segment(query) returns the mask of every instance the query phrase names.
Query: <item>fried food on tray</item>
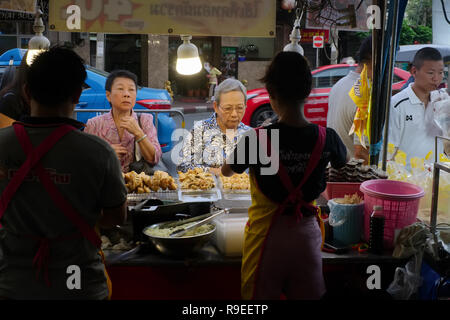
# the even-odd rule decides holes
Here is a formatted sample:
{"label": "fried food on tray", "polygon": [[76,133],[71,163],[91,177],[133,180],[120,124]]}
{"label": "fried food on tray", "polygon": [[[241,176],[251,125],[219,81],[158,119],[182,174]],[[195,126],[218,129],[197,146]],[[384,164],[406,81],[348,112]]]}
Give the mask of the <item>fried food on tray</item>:
{"label": "fried food on tray", "polygon": [[143,172],[137,174],[134,170],[123,175],[127,189],[129,193],[136,193],[140,194],[145,193],[156,192],[160,190],[176,190],[177,186],[173,177],[171,177],[168,173],[161,171],[156,171],[152,177],[147,175]]}
{"label": "fried food on tray", "polygon": [[223,189],[228,190],[249,190],[250,188],[250,183],[248,174],[244,172],[245,173],[239,174],[234,174],[234,175],[230,177],[226,177],[222,175],[220,177],[223,187]]}
{"label": "fried food on tray", "polygon": [[214,188],[215,186],[214,180],[211,173],[205,171],[201,168],[189,169],[186,173],[178,172],[179,178],[181,185],[181,189],[202,190],[208,190]]}

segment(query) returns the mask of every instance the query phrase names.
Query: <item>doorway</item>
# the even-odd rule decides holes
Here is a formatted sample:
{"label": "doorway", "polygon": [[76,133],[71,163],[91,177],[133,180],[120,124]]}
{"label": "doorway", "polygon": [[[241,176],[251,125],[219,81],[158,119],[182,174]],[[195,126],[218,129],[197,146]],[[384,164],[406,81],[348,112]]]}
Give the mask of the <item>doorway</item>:
{"label": "doorway", "polygon": [[121,69],[127,70],[134,73],[138,78],[138,84],[142,84],[141,65],[141,36],[137,34],[117,35],[119,34],[105,34],[105,71],[110,72],[114,70]]}

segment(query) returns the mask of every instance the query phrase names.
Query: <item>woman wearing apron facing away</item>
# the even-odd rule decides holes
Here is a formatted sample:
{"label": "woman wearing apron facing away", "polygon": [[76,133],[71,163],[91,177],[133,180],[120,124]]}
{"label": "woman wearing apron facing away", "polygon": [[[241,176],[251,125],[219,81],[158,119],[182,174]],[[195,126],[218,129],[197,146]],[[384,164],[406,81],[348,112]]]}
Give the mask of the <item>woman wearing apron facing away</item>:
{"label": "woman wearing apron facing away", "polygon": [[[222,172],[226,177],[250,168],[252,204],[249,210],[249,219],[246,226],[241,274],[241,291],[243,299],[279,299],[282,293],[289,299],[320,299],[326,292],[323,276],[321,251],[322,236],[318,221],[318,209],[312,203],[325,190],[326,184],[324,173],[329,161],[334,168],[340,168],[347,162],[346,147],[333,129],[321,127],[308,122],[303,116],[303,105],[311,90],[312,78],[307,60],[296,52],[280,52],[273,59],[262,80],[265,84],[269,94],[272,107],[279,117],[278,122],[265,127],[253,130],[239,141],[236,148],[222,168]],[[267,155],[266,159],[260,155]]]}
{"label": "woman wearing apron facing away", "polygon": [[103,139],[77,130],[84,124],[71,119],[75,105],[78,101],[86,75],[85,67],[81,58],[71,50],[56,47],[37,56],[27,71],[25,84],[27,97],[30,102],[31,115],[0,131],[0,299],[28,300],[45,299],[53,300],[78,299],[107,299],[111,294],[111,283],[106,272],[100,239],[94,226],[109,227],[123,223],[126,218],[126,190],[118,159],[113,149]]}

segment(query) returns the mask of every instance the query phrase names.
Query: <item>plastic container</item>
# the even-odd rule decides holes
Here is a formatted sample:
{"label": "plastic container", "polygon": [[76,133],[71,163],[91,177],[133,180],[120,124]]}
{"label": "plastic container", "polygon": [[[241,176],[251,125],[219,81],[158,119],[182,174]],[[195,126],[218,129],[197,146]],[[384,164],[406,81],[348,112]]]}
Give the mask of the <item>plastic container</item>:
{"label": "plastic container", "polygon": [[345,182],[327,182],[327,185],[325,191],[321,194],[328,200],[336,198],[342,198],[346,195],[351,195],[355,193],[356,193],[362,197],[363,195],[362,191],[360,191],[360,187],[361,183]]}
{"label": "plastic container", "polygon": [[384,249],[392,249],[394,246],[395,232],[403,228],[416,222],[420,199],[424,196],[424,190],[420,187],[410,183],[399,181],[383,180],[372,180],[366,181],[361,184],[360,189],[364,194],[364,239],[369,242],[370,236],[370,216],[374,207],[378,205],[383,207],[383,216],[385,217],[384,236]]}
{"label": "plastic container", "polygon": [[245,226],[247,222],[248,218],[248,213],[231,213],[221,215],[214,220],[216,225],[216,234],[214,240],[217,247],[222,254],[226,256],[230,256],[235,257],[242,256],[244,237]]}
{"label": "plastic container", "polygon": [[330,208],[329,223],[333,228],[333,238],[343,244],[348,245],[359,243],[362,235],[364,214],[364,203],[358,204],[339,204],[333,199],[328,201],[328,205]]}

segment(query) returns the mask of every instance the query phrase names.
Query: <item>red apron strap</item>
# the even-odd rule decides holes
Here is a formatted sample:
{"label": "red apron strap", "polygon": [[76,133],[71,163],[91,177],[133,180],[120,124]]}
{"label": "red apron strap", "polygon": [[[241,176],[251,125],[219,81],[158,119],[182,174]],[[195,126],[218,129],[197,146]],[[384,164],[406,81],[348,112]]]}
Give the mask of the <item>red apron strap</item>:
{"label": "red apron strap", "polygon": [[59,139],[70,131],[75,129],[68,125],[59,127],[50,134],[35,150],[36,151],[32,153],[33,147],[24,127],[23,124],[18,123],[14,123],[13,126],[18,139],[27,157],[25,161],[19,169],[14,175],[9,183],[4,190],[0,198],[0,219],[1,219],[9,203],[27,175],[40,160],[53,146]]}
{"label": "red apron strap", "polygon": [[43,165],[37,164],[36,170],[41,182],[44,186],[47,191],[57,207],[62,211],[72,224],[76,226],[83,236],[99,249],[101,248],[101,240],[94,228],[87,224],[85,220],[78,214],[73,207],[65,198],[57,188],[51,178],[49,174],[42,166]]}
{"label": "red apron strap", "polygon": [[[78,228],[79,232],[97,248],[101,248],[101,241],[98,235],[92,227],[87,224],[84,220],[74,209],[57,188],[55,184],[51,179],[50,175],[39,162],[44,155],[64,136],[69,132],[76,129],[68,125],[63,125],[56,128],[37,148],[33,148],[32,144],[22,123],[15,123],[13,126],[17,137],[27,157],[24,163],[14,175],[2,194],[0,201],[0,218],[2,217],[9,203],[16,192],[29,172],[34,168],[41,182],[55,204],[74,225]],[[48,286],[50,286],[48,271],[49,249],[50,239],[37,237],[39,244],[38,250],[33,260],[33,266],[37,266],[37,278],[41,269],[44,269],[44,279]],[[64,237],[60,237],[55,240],[60,240]]]}
{"label": "red apron strap", "polygon": [[[290,194],[291,193],[300,189],[304,184],[312,173],[316,167],[320,159],[326,140],[326,128],[318,125],[318,138],[310,157],[303,177],[298,186],[295,188],[284,165],[279,160],[279,167],[278,174],[282,182]],[[271,147],[270,137],[268,136],[267,142],[267,146],[270,151]],[[261,128],[256,128],[257,136],[259,140],[259,129]]]}
{"label": "red apron strap", "polygon": [[26,154],[33,156],[29,157],[35,160],[31,163],[31,167],[35,167],[36,172],[45,188],[56,205],[72,223],[76,226],[86,239],[90,241],[95,247],[100,248],[101,246],[101,240],[93,228],[86,223],[84,219],[75,211],[73,207],[65,198],[57,188],[49,175],[38,161],[67,133],[75,129],[74,127],[67,125],[60,126],[56,129],[34,150],[30,140],[23,125],[15,124],[14,127],[19,140]]}
{"label": "red apron strap", "polygon": [[320,160],[326,140],[326,128],[319,125],[318,126],[318,138],[315,145],[310,157],[309,161],[302,179],[298,186],[297,185],[296,190],[299,190],[304,184],[317,166],[317,165]]}
{"label": "red apron strap", "polygon": [[279,160],[279,166],[278,175],[285,186],[288,190],[289,194],[288,196],[279,207],[279,212],[281,213],[289,203],[296,204],[296,212],[299,217],[302,217],[301,208],[303,206],[315,208],[306,202],[302,198],[302,194],[301,189],[316,167],[321,157],[326,140],[326,128],[318,125],[318,136],[317,141],[314,147],[312,152],[302,179],[298,185],[294,188],[291,180],[286,169],[283,164]]}

